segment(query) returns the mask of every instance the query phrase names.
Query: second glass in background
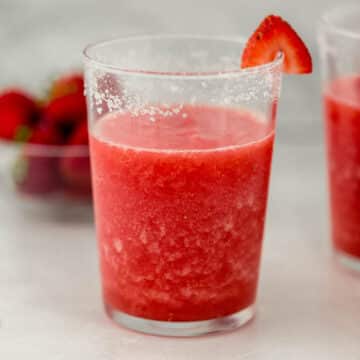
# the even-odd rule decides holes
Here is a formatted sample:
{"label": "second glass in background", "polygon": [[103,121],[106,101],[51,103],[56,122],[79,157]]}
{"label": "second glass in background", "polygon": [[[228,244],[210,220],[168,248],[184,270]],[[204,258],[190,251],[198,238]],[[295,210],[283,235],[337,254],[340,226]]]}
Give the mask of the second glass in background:
{"label": "second glass in background", "polygon": [[351,268],[360,270],[360,6],[354,5],[349,5],[331,10],[322,17],[319,28],[319,40],[322,72],[323,78],[323,101],[328,160],[328,171],[330,198],[333,246],[340,261]]}

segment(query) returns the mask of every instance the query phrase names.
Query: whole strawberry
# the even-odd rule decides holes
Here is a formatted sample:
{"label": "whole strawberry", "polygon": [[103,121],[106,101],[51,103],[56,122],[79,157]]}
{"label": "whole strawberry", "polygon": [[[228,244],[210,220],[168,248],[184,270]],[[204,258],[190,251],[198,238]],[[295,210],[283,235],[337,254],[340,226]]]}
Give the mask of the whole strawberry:
{"label": "whole strawberry", "polygon": [[45,107],[43,112],[42,121],[47,126],[54,128],[66,143],[69,138],[79,123],[81,123],[87,116],[86,103],[84,95],[81,93],[76,93],[63,96],[50,101]]}
{"label": "whole strawberry", "polygon": [[52,99],[59,98],[66,95],[78,93],[83,94],[84,92],[84,79],[82,73],[68,73],[56,79],[53,83],[50,90],[49,98]]}
{"label": "whole strawberry", "polygon": [[38,121],[40,110],[36,100],[21,90],[11,89],[0,93],[0,138],[11,140],[15,140],[17,132],[22,125],[31,126]]}

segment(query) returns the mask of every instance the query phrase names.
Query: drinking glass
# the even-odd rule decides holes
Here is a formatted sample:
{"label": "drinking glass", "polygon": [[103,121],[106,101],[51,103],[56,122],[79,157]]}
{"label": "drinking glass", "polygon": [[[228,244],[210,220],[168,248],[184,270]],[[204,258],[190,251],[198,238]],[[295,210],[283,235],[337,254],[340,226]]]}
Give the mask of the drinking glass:
{"label": "drinking glass", "polygon": [[146,333],[173,336],[190,336],[233,329],[253,318],[258,277],[275,128],[276,105],[279,95],[283,57],[280,53],[273,62],[254,68],[240,69],[240,59],[244,44],[243,40],[184,36],[150,36],[111,40],[88,46],[84,52],[90,133],[90,146],[96,222],[104,304],[107,313],[117,324]]}
{"label": "drinking glass", "polygon": [[323,82],[323,102],[327,149],[332,231],[332,240],[337,258],[347,266],[360,271],[360,111],[360,5],[349,5],[333,9],[322,16],[319,27],[319,41]]}

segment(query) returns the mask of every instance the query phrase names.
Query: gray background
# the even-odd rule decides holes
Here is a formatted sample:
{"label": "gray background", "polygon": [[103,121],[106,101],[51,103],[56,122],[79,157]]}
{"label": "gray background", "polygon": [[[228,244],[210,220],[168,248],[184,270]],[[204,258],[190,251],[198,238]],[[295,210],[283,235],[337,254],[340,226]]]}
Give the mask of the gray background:
{"label": "gray background", "polygon": [[300,77],[288,76],[284,79],[282,95],[279,112],[278,131],[278,143],[314,145],[322,142],[319,69],[316,39],[316,23],[321,13],[328,8],[343,1],[336,0],[222,0],[183,0],[179,1],[165,0],[102,0],[63,0],[59,1],[47,0],[0,0],[0,86],[19,84],[36,91],[45,87],[47,82],[60,71],[81,65],[81,52],[85,44],[109,37],[150,33],[179,33],[229,35],[249,35],[265,15],[275,13],[283,16],[296,28],[309,46],[314,58],[314,75]]}
{"label": "gray background", "polygon": [[187,0],[119,1],[83,0],[39,1],[0,0],[0,86],[17,83],[37,90],[59,71],[81,64],[81,51],[85,44],[110,36],[149,33],[182,33],[248,35],[265,15],[272,12],[282,15],[294,25],[309,45],[315,60],[315,75],[302,77],[286,77],[283,86],[278,125],[278,143],[274,159],[263,254],[256,320],[240,330],[229,334],[194,339],[168,339],[137,334],[111,325],[104,315],[101,304],[97,256],[94,229],[88,224],[55,222],[18,209],[21,203],[14,197],[9,200],[5,191],[0,192],[0,359],[19,360],[120,360],[223,360],[359,360],[360,284],[357,277],[339,268],[331,259],[326,200],[327,195],[320,104],[320,86],[315,33],[317,19],[324,10],[338,2],[333,0],[222,0]]}

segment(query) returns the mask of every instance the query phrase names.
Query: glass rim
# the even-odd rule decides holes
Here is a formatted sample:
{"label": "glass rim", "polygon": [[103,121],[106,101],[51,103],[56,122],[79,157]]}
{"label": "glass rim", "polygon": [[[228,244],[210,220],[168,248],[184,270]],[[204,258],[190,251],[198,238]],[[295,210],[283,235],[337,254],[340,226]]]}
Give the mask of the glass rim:
{"label": "glass rim", "polygon": [[151,35],[140,35],[121,37],[116,37],[91,43],[84,48],[83,53],[83,57],[85,64],[89,64],[99,69],[114,73],[128,75],[133,75],[147,77],[167,78],[190,79],[205,79],[238,76],[271,71],[282,64],[284,60],[284,55],[280,50],[272,61],[264,64],[246,68],[241,68],[239,59],[239,69],[216,71],[199,71],[193,72],[165,71],[167,72],[125,68],[111,64],[99,60],[90,54],[92,50],[115,43],[130,41],[145,40],[154,40],[169,39],[178,40],[182,39],[197,40],[208,40],[232,42],[243,47],[246,42],[245,38],[232,36],[218,36],[170,34],[155,34]]}
{"label": "glass rim", "polygon": [[[336,6],[329,9],[322,14],[320,18],[320,24],[325,26],[335,33],[347,37],[356,39],[360,39],[360,31],[354,31],[346,28],[346,26],[337,24],[335,23],[335,19],[341,19],[345,20],[347,15],[355,11],[359,14],[359,21],[360,19],[360,4],[350,3],[349,4],[341,5]],[[339,11],[347,12],[341,17],[339,17]]]}

